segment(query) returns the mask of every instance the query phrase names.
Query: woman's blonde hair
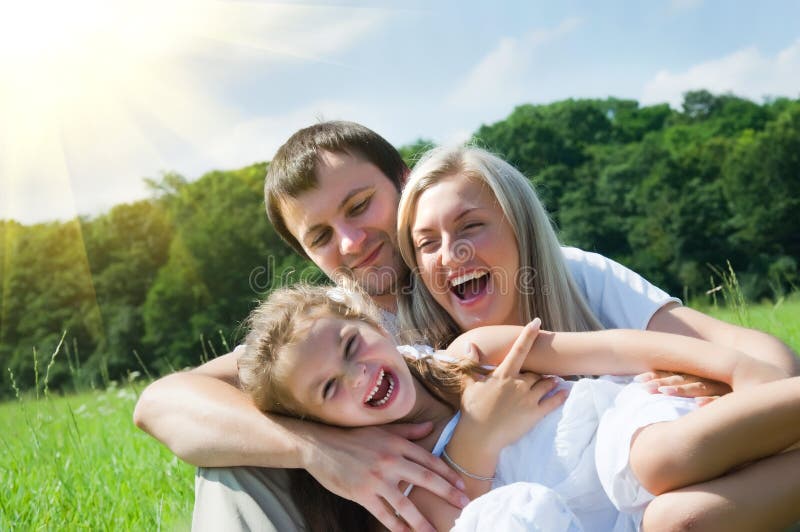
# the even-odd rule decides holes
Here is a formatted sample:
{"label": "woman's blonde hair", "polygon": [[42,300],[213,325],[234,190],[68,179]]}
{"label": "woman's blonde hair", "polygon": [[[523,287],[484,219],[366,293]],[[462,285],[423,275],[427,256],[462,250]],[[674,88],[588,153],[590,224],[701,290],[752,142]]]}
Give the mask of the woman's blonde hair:
{"label": "woman's blonde hair", "polygon": [[[245,351],[237,361],[240,384],[261,411],[323,421],[309,415],[285,384],[286,378],[283,361],[287,348],[302,339],[317,319],[331,317],[365,322],[385,335],[390,336],[382,325],[382,313],[367,294],[350,281],[345,280],[343,286],[316,286],[301,284],[276,290],[250,314],[247,323],[249,330],[245,340]],[[438,400],[450,404],[457,400],[463,388],[463,375],[487,372],[469,359],[453,363],[439,361],[431,357],[416,359],[405,357],[406,362],[413,376]]]}
{"label": "woman's blonde hair", "polygon": [[514,288],[520,290],[520,314],[524,323],[538,316],[542,319],[543,328],[555,331],[585,331],[603,329],[587,305],[565,264],[559,242],[548,215],[529,181],[513,166],[485,150],[470,146],[436,147],[426,153],[415,166],[402,192],[398,212],[398,242],[402,256],[411,270],[407,285],[399,294],[398,305],[402,330],[424,330],[427,338],[436,347],[447,346],[461,331],[455,322],[433,298],[419,276],[419,266],[411,232],[420,195],[438,182],[449,177],[458,176],[478,182],[488,187],[500,206],[515,235],[519,254],[519,270]]}

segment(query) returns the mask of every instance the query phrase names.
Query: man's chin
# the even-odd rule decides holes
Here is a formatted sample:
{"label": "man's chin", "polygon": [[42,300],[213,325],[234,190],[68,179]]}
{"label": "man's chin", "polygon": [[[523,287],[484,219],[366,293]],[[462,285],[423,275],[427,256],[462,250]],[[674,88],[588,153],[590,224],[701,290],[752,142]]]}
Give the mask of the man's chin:
{"label": "man's chin", "polygon": [[375,283],[356,281],[368,295],[374,297],[387,296],[395,293],[397,284],[396,277],[395,279],[386,281],[381,283]]}

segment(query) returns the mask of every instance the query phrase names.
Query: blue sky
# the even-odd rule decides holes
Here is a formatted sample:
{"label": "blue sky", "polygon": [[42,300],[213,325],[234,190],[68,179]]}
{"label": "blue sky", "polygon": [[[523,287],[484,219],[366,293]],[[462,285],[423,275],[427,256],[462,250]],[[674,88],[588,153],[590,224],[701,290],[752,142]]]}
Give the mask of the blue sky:
{"label": "blue sky", "polygon": [[147,196],[142,178],[173,170],[193,179],[210,170],[236,168],[271,158],[278,146],[295,130],[319,119],[346,119],[363,122],[399,146],[422,137],[445,143],[465,138],[482,124],[503,119],[518,103],[545,103],[567,98],[616,96],[636,99],[645,104],[666,102],[679,107],[682,92],[696,88],[735,93],[759,101],[766,95],[800,96],[800,1],[757,2],[696,0],[520,2],[394,1],[370,2],[289,2],[178,0],[73,0],[0,2],[0,86],[0,218],[12,217],[27,223],[102,212],[115,204]]}

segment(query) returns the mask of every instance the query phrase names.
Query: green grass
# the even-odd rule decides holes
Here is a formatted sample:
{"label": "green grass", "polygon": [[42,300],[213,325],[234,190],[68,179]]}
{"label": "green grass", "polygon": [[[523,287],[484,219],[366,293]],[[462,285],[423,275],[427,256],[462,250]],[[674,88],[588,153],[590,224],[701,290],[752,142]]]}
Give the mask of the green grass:
{"label": "green grass", "polygon": [[759,304],[730,305],[694,305],[698,309],[724,321],[757,329],[767,332],[781,339],[797,353],[800,353],[800,293],[796,292],[787,298],[782,298],[776,303],[767,302]]}
{"label": "green grass", "polygon": [[189,528],[193,498],[193,468],[179,461],[165,448],[136,428],[132,422],[132,412],[137,396],[135,386],[127,386],[73,396],[24,399],[0,404],[0,441],[2,461],[0,465],[0,530],[168,530]]}
{"label": "green grass", "polygon": [[[64,397],[26,397],[0,404],[0,530],[189,530],[193,497],[193,468],[179,461],[168,450],[136,428],[132,422],[132,411],[141,386],[134,381],[121,386],[112,385],[109,389]],[[764,330],[782,339],[800,353],[800,293],[776,303],[727,307],[709,305],[700,309],[724,320]]]}

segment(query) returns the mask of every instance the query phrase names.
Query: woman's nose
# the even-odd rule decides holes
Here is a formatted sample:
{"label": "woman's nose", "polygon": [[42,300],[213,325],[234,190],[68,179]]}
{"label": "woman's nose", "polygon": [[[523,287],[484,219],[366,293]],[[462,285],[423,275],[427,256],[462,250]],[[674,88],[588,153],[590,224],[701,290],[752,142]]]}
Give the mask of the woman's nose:
{"label": "woman's nose", "polygon": [[451,269],[463,264],[473,257],[474,251],[472,244],[469,240],[462,239],[450,241],[444,241],[440,249],[442,265]]}

